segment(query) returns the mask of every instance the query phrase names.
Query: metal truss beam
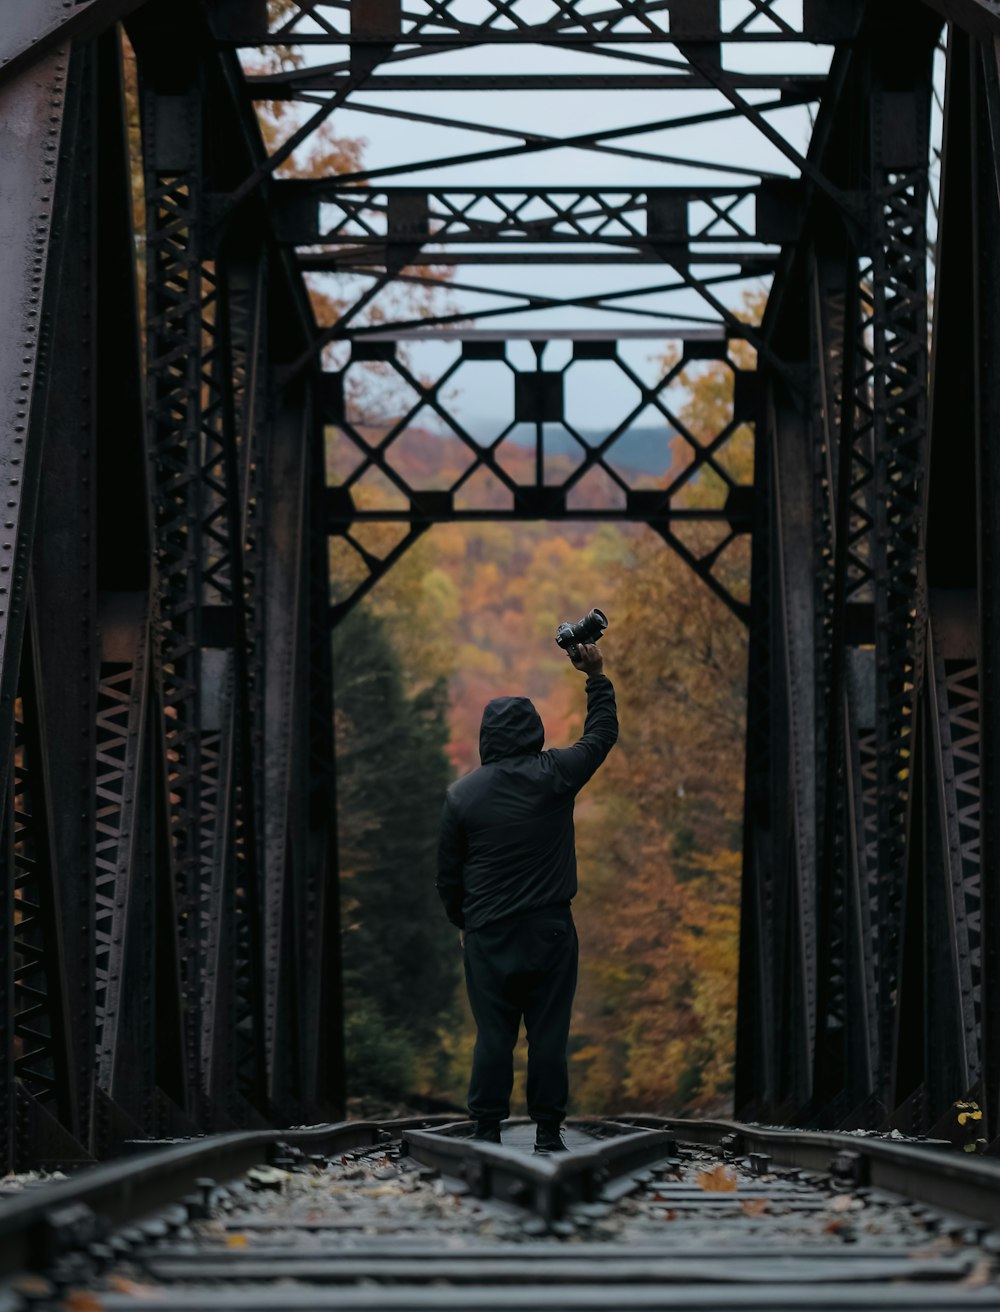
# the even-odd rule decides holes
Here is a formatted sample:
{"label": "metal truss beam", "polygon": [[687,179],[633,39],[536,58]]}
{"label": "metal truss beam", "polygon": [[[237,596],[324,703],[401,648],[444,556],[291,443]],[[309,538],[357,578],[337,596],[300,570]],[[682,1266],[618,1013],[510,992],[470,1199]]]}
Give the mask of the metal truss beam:
{"label": "metal truss beam", "polygon": [[[537,368],[525,370],[510,359],[510,336],[465,335],[460,357],[431,380],[416,377],[393,338],[352,343],[350,361],[341,372],[325,374],[322,405],[331,436],[333,464],[346,470],[326,492],[327,529],[363,574],[357,584],[335,596],[330,615],[337,624],[423,531],[433,523],[451,521],[570,519],[649,523],[739,618],[747,617],[746,598],[735,595],[726,580],[725,551],[751,525],[752,488],[737,483],[726,467],[725,446],[752,415],[753,379],[731,363],[725,338],[717,334],[685,339],[678,359],[655,387],[643,383],[622,353],[618,339],[573,334],[570,364],[546,367],[551,338],[532,338]],[[714,434],[697,437],[684,426],[672,398],[686,364],[708,359],[726,362],[733,373],[736,400],[733,416]],[[576,382],[594,365],[611,372],[635,397],[624,409],[620,421],[603,434],[581,434],[568,417]],[[496,415],[489,436],[457,414],[449,390],[461,384],[465,365],[514,379],[511,411]],[[667,472],[660,487],[639,486],[622,453],[637,422],[662,429],[649,443],[661,446]],[[410,399],[391,422],[376,425],[364,416],[368,370],[379,386],[404,387]],[[436,442],[451,472],[414,484],[407,474],[406,453],[416,439],[433,449]],[[407,526],[410,531],[380,555],[367,548],[358,526],[376,524]],[[710,473],[720,490],[706,505],[688,505],[687,494],[700,475]],[[372,502],[368,483],[373,475],[389,482],[399,504]],[[553,448],[553,432],[562,434],[564,444]]]}
{"label": "metal truss beam", "polygon": [[[184,28],[167,6],[150,6],[134,27],[144,85],[144,132],[147,172],[148,371],[159,587],[155,654],[167,759],[168,851],[184,1029],[186,1111],[196,1122],[223,1125],[255,1115],[282,1118],[327,1105],[328,1092],[315,1084],[321,1065],[299,1060],[314,1040],[300,1031],[299,997],[323,991],[326,947],[312,951],[307,969],[292,947],[305,890],[324,876],[314,865],[327,859],[299,842],[301,777],[291,745],[304,735],[310,713],[297,634],[304,621],[307,594],[300,573],[306,550],[308,515],[303,481],[292,487],[285,448],[301,463],[310,420],[308,375],[298,384],[305,400],[289,420],[290,392],[274,390],[279,351],[302,348],[307,334],[292,266],[272,250],[265,212],[258,202],[234,224],[207,224],[205,206],[260,156],[259,136],[248,137],[234,98],[233,60],[220,64],[209,40],[185,87],[177,82]],[[324,1067],[332,1088],[340,1087],[337,1056]]]}
{"label": "metal truss beam", "polygon": [[[937,35],[931,18],[902,45],[896,39],[902,7],[874,6],[843,69],[841,99],[823,104],[828,120],[816,160],[840,189],[869,196],[869,217],[861,225],[836,218],[818,195],[807,203],[800,241],[785,253],[763,329],[773,347],[807,374],[812,400],[786,455],[772,455],[782,433],[775,407],[768,422],[773,444],[758,450],[753,601],[737,1103],[760,1114],[837,1125],[877,1124],[944,1135],[971,1149],[997,1141],[1000,1079],[995,891],[987,874],[996,842],[993,802],[997,722],[990,652],[995,649],[995,396],[997,173],[1000,101],[995,43],[957,25],[949,32],[931,358],[927,361],[927,241],[930,57]],[[799,469],[801,486],[788,502],[776,489]],[[795,581],[803,557],[814,564]]]}
{"label": "metal truss beam", "polygon": [[[455,267],[510,266],[637,266],[664,265],[664,259],[654,251],[633,253],[596,251],[543,251],[502,250],[493,252],[466,251],[456,252],[420,252],[408,257],[406,268],[418,273],[396,274],[396,281],[415,281],[420,270]],[[777,254],[749,256],[722,251],[680,257],[687,268],[693,263],[706,267],[705,286],[716,284],[723,280],[766,277],[774,273],[778,260]],[[335,254],[300,255],[297,262],[301,272],[355,274],[368,277],[382,273],[388,278],[385,252],[376,247]],[[347,336],[362,332],[375,333],[381,330],[373,326],[354,329]],[[665,339],[676,335],[667,325],[656,335]],[[721,267],[727,271],[723,278],[712,274]],[[488,292],[496,290],[484,286],[470,289]],[[630,329],[619,329],[619,335],[628,336]]]}
{"label": "metal truss beam", "polygon": [[[459,92],[520,92],[530,90],[575,92],[586,91],[612,92],[633,91],[701,90],[714,85],[712,80],[694,70],[660,73],[632,72],[617,74],[410,74],[377,73],[367,76],[362,85],[366,93],[406,92],[419,93]],[[304,100],[319,94],[341,92],[351,83],[349,68],[338,72],[335,66],[327,71],[312,69],[294,74],[270,74],[247,77],[248,85],[256,98],[263,100]],[[772,90],[780,92],[782,104],[812,103],[821,97],[827,79],[822,75],[787,75],[747,72],[729,74],[732,85],[743,90]]]}
{"label": "metal truss beam", "polygon": [[547,329],[483,329],[456,327],[437,329],[415,329],[408,333],[374,328],[365,336],[368,342],[389,341],[395,342],[416,341],[498,342],[523,341],[543,343],[551,341],[596,342],[648,341],[677,340],[692,344],[688,353],[693,356],[695,352],[694,343],[724,342],[728,336],[724,325],[708,328],[695,328],[688,325],[677,325],[675,329],[666,333],[659,329],[620,329],[612,339],[602,330]]}
{"label": "metal truss beam", "polygon": [[91,39],[139,7],[145,0],[79,0],[67,13],[67,6],[42,3],[30,6],[11,6],[6,14],[0,41],[0,86],[60,48],[68,46],[70,42]]}
{"label": "metal truss beam", "polygon": [[[0,545],[0,1166],[85,1161],[137,1136],[324,1117],[343,1100],[330,631],[433,523],[548,519],[646,523],[750,631],[737,1098],[743,1112],[774,1120],[897,1126],[961,1137],[954,1100],[977,1102],[985,1138],[1000,1131],[1000,900],[988,873],[996,867],[1000,551],[997,546],[1000,303],[997,0],[805,0],[794,23],[777,0],[733,8],[713,0],[566,1],[546,23],[526,22],[510,0],[490,0],[474,25],[451,0],[300,0],[269,31],[265,0],[43,0],[13,5],[0,45],[0,273],[9,327],[0,338],[0,463],[6,503]],[[562,136],[420,108],[411,94],[545,91],[695,91],[692,112]],[[340,112],[486,138],[481,146],[303,181],[276,176]],[[718,177],[717,186],[427,184],[428,171],[499,164],[576,150],[666,178]],[[951,21],[931,360],[926,289],[930,65],[943,14]],[[745,122],[778,154],[781,172],[659,147],[658,134]],[[140,315],[120,20],[125,14],[137,62],[143,134],[145,314]],[[684,425],[681,371],[706,360],[732,372],[733,408],[710,434]],[[566,290],[440,270],[555,265],[661,269]],[[632,398],[599,433],[574,424],[576,379],[600,367]],[[235,49],[254,45],[332,47],[331,62],[246,78]],[[502,375],[510,397],[493,425],[468,417],[454,398],[472,369]],[[254,101],[299,100],[306,115],[269,156],[256,126]],[[317,327],[301,274],[344,275],[351,294]],[[593,70],[545,75],[512,62],[528,46],[601,60]],[[630,363],[630,341],[676,340],[679,357],[652,383]],[[775,277],[763,325],[742,323],[730,302],[749,277]],[[780,45],[781,72],[732,71],[723,47]],[[664,453],[655,488],[621,454],[638,431]],[[481,46],[509,64],[492,77],[453,71],[442,60]],[[808,150],[778,130],[781,111],[819,103]],[[735,482],[726,447],[755,428],[754,486]],[[835,45],[827,74],[785,69],[801,42]],[[452,343],[438,367],[412,368],[407,343]],[[750,595],[727,553],[752,536]],[[614,313],[620,332],[571,328]],[[736,365],[745,341],[757,350],[756,371]],[[428,473],[412,445],[443,455]]]}
{"label": "metal truss beam", "polygon": [[[496,188],[442,189],[339,187],[331,180],[277,182],[273,189],[274,216],[281,241],[310,248],[302,263],[314,271],[377,259],[393,268],[414,263],[421,254],[430,261],[446,254],[454,263],[487,259],[492,252],[517,259],[512,250],[545,244],[547,257],[583,245],[595,261],[615,248],[636,247],[647,259],[668,263],[715,263],[745,258],[747,246],[777,246],[796,237],[799,185],[795,180],[778,179],[754,186],[652,188],[640,191],[605,188]],[[316,252],[318,245],[333,247],[327,253]]]}
{"label": "metal truss beam", "polygon": [[[0,277],[13,330],[4,334],[0,348],[0,407],[3,413],[4,523],[0,544],[5,560],[0,566],[0,722],[0,813],[0,887],[2,891],[3,947],[0,953],[0,1152],[9,1170],[21,1151],[17,1136],[19,1056],[36,1053],[35,1041],[24,1042],[29,1025],[25,984],[38,989],[37,1009],[48,1013],[37,1028],[40,1035],[48,1028],[48,1048],[38,1073],[67,1115],[71,1114],[66,1059],[65,1008],[58,1004],[50,1013],[45,1004],[51,988],[54,1001],[63,994],[63,986],[53,969],[58,958],[53,883],[44,821],[40,849],[18,851],[17,772],[23,765],[23,733],[18,727],[22,650],[28,619],[30,562],[50,366],[52,314],[58,308],[51,292],[46,297],[46,275],[60,254],[52,249],[56,196],[51,181],[60,157],[69,70],[65,55],[49,53],[32,76],[12,77],[5,87],[0,128],[0,168],[6,181],[0,192],[0,225],[10,238],[0,244]],[[15,925],[28,911],[29,925],[19,939]],[[40,820],[46,816],[43,790],[37,790]],[[30,861],[37,862],[38,879],[28,884]],[[50,5],[37,16],[53,18],[55,6]],[[24,150],[25,140],[37,142],[35,151]]]}
{"label": "metal truss beam", "polygon": [[[274,942],[261,906],[280,902],[286,927],[314,914],[337,923],[325,894],[330,875],[329,819],[311,817],[316,834],[304,843],[309,788],[329,785],[333,745],[311,724],[317,706],[329,705],[329,664],[268,646],[275,608],[283,560],[309,562],[291,627],[316,630],[315,540],[322,499],[303,495],[298,517],[276,535],[267,479],[284,402],[276,374],[307,345],[312,320],[294,258],[275,244],[260,196],[242,208],[239,226],[205,224],[207,196],[232,189],[264,156],[259,131],[241,98],[239,65],[211,39],[201,3],[133,5],[130,34],[138,62],[145,162],[147,311],[140,317],[134,221],[135,161],[130,157],[120,30],[86,39],[125,11],[125,5],[82,4],[63,27],[63,4],[32,6],[32,26],[7,24],[8,37],[39,36],[30,70],[4,69],[0,88],[1,276],[11,326],[0,339],[0,406],[5,407],[6,562],[0,558],[0,735],[7,743],[0,799],[0,888],[4,941],[0,982],[0,1158],[3,1168],[76,1163],[119,1150],[123,1139],[330,1116],[343,1092],[335,987],[338,951],[314,935],[300,952],[282,927],[272,1015],[265,1015],[265,949]],[[312,744],[280,779],[266,765],[278,741]],[[308,399],[316,385],[307,371],[298,386]],[[39,53],[73,35],[75,48]],[[319,438],[299,425],[298,448]]]}
{"label": "metal truss beam", "polygon": [[958,28],[981,39],[987,39],[1000,35],[1000,4],[995,0],[922,0],[922,2]]}
{"label": "metal truss beam", "polygon": [[460,7],[447,0],[429,12],[392,0],[299,0],[292,11],[269,28],[231,6],[222,10],[215,27],[220,40],[243,45],[274,43],[309,45],[348,44],[361,51],[399,41],[431,47],[477,44],[538,43],[578,46],[594,43],[645,44],[681,39],[703,42],[775,42],[790,41],[835,42],[849,39],[855,31],[862,6],[854,0],[805,0],[802,22],[789,21],[775,0],[752,0],[752,7],[733,21],[717,0],[701,0],[694,4],[677,0],[648,0],[596,9],[577,0],[560,5],[559,14],[533,23],[499,0],[490,0],[490,8],[473,23],[460,17]]}

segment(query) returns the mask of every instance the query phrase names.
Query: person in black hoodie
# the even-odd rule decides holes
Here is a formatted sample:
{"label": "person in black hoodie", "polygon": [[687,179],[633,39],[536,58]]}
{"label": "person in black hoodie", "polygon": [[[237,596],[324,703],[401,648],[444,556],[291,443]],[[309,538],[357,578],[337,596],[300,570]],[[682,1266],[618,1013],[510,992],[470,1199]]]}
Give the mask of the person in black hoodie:
{"label": "person in black hoodie", "polygon": [[507,696],[494,699],[484,709],[480,734],[481,766],[449,787],[441,820],[437,885],[448,918],[462,931],[466,983],[477,1032],[468,1100],[477,1138],[500,1143],[500,1124],[509,1114],[514,1049],[523,1015],[528,1043],[527,1101],[529,1114],[536,1124],[535,1151],[565,1150],[561,1132],[568,1096],[567,1044],[577,976],[578,942],[570,907],[577,885],[573,816],[575,796],[607,757],[619,734],[615,695],[596,645],[581,645],[573,664],[587,675],[587,715],[582,737],[572,748],[543,750],[544,727],[534,706],[528,698]]}

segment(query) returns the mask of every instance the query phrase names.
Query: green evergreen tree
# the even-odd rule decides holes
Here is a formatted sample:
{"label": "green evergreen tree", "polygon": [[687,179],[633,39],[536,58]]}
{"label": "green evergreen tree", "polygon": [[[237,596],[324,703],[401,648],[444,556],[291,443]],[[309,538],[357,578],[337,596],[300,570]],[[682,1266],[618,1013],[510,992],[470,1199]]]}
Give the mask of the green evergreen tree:
{"label": "green evergreen tree", "polygon": [[461,960],[455,931],[445,918],[434,886],[439,814],[452,771],[445,750],[448,736],[446,687],[443,680],[411,696],[406,695],[400,659],[381,621],[364,607],[356,609],[336,632],[334,643],[339,830],[343,905],[343,941],[347,1020],[348,1076],[352,1091],[396,1097],[416,1092],[421,1072],[433,1072],[439,1060],[439,1028],[451,1021]]}

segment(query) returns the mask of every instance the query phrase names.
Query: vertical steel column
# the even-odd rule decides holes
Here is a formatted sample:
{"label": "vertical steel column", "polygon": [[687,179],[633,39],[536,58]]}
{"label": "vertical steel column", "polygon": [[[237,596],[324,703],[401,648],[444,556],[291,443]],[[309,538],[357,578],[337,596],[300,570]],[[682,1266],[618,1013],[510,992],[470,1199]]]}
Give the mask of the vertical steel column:
{"label": "vertical steel column", "polygon": [[[44,401],[48,363],[43,313],[51,314],[51,306],[43,306],[65,102],[68,53],[60,50],[4,85],[0,101],[0,172],[5,180],[0,192],[0,230],[9,235],[0,245],[0,281],[9,325],[0,341],[0,483],[4,513],[0,525],[0,718],[0,792],[5,819],[0,838],[0,912],[3,916],[0,966],[0,1166],[8,1170],[15,1161],[15,1013],[13,761],[15,748],[15,705],[26,611],[28,568],[32,541],[34,488],[28,475],[37,476],[44,425],[37,412]],[[57,18],[60,6],[56,0],[42,0],[39,17]],[[16,14],[0,40],[17,43],[21,34]]]}
{"label": "vertical steel column", "polygon": [[982,665],[982,751],[981,1048],[983,1056],[984,1133],[996,1150],[1000,1129],[1000,831],[1000,755],[1000,537],[997,526],[997,507],[1000,503],[1000,369],[1000,247],[1000,53],[995,39],[983,41],[975,67],[976,94],[972,114],[976,145],[973,166],[972,206],[975,228],[973,259],[974,294],[975,428],[977,434],[978,510],[978,564],[979,636]]}
{"label": "vertical steel column", "polygon": [[860,599],[867,590],[866,537],[872,520],[863,503],[870,484],[870,459],[858,464],[856,405],[860,322],[857,254],[850,236],[827,231],[824,254],[817,256],[813,280],[813,312],[817,394],[816,532],[818,548],[816,645],[818,655],[817,754],[823,765],[818,779],[817,950],[817,1007],[813,1120],[834,1126],[846,1117],[858,1119],[858,1108],[871,1089],[873,1028],[867,1011],[872,974],[864,853],[856,842],[851,747],[857,698],[849,695],[849,677],[865,654],[859,645],[872,639],[864,622],[871,605]]}
{"label": "vertical steel column", "polygon": [[739,978],[734,1104],[742,1115],[759,1115],[778,1101],[780,1035],[775,1009],[778,956],[775,927],[778,886],[775,869],[779,817],[775,814],[771,783],[775,769],[771,728],[775,702],[773,660],[775,650],[773,607],[774,544],[772,486],[772,447],[762,414],[758,413],[755,427],[754,470],[755,501],[753,514],[747,698],[747,722],[743,835],[743,869],[741,893]]}
{"label": "vertical steel column", "polygon": [[204,687],[212,689],[213,725],[205,725],[203,774],[214,790],[203,806],[205,880],[211,894],[206,989],[215,1004],[202,1023],[206,1083],[214,1103],[241,1122],[248,1118],[249,1104],[264,1105],[259,887],[258,776],[255,764],[253,685],[259,680],[255,615],[259,609],[255,561],[258,528],[256,472],[257,465],[264,279],[261,251],[234,254],[232,238],[219,242],[213,275],[216,290],[211,330],[214,345],[209,395],[215,397],[215,421],[206,425],[204,478],[208,502],[205,509],[204,614],[213,621],[214,632],[206,635]]}
{"label": "vertical steel column", "polygon": [[308,344],[301,286],[289,282],[286,258],[269,246],[267,213],[260,196],[249,196],[231,213],[223,200],[254,165],[260,142],[242,119],[235,60],[219,57],[206,28],[191,36],[202,17],[198,6],[152,3],[133,24],[144,90],[147,227],[149,404],[158,575],[157,668],[161,684],[180,981],[186,1049],[184,1080],[187,1110],[202,1124],[252,1123],[260,1114],[293,1119],[316,1100],[319,1064],[320,928],[326,875],[311,857],[308,820],[311,785],[309,620],[312,561],[306,480],[310,466],[311,382],[304,378],[282,390],[274,377],[285,353],[297,359]]}
{"label": "vertical steel column", "polygon": [[[159,648],[168,760],[172,844],[179,903],[180,958],[191,1112],[218,1125],[254,1118],[250,1103],[263,1107],[265,1096],[261,964],[259,796],[270,788],[251,719],[262,695],[259,625],[266,622],[255,565],[261,519],[257,503],[261,433],[268,421],[259,404],[266,378],[261,346],[266,309],[262,237],[246,241],[246,217],[226,230],[212,230],[206,205],[209,183],[225,164],[219,142],[206,154],[204,119],[212,79],[202,67],[182,95],[146,90],[150,375],[160,607]],[[302,524],[286,526],[292,541],[302,541]],[[292,687],[295,671],[283,670]]]}
{"label": "vertical steel column", "polygon": [[[763,325],[769,348],[794,370],[809,344],[811,409],[807,412],[784,379],[771,382],[769,498],[773,507],[772,567],[765,581],[755,567],[752,614],[773,616],[765,632],[751,620],[751,668],[769,666],[771,877],[775,884],[767,935],[760,930],[762,874],[753,853],[763,831],[760,786],[748,778],[748,889],[758,905],[744,909],[744,957],[767,951],[772,997],[762,1007],[756,995],[763,968],[741,970],[741,985],[770,1025],[771,1071],[765,1076],[741,1014],[738,1103],[765,1104],[776,1118],[876,1123],[894,1109],[898,1085],[911,1092],[912,1073],[903,1072],[897,1032],[903,991],[911,1009],[919,992],[913,945],[923,925],[922,865],[908,833],[914,796],[914,726],[923,666],[922,534],[927,440],[926,210],[931,54],[940,22],[931,16],[904,17],[903,7],[890,0],[871,9],[840,76],[841,98],[818,127],[814,162],[835,192],[813,193],[798,243],[790,252]],[[750,715],[748,761],[759,754]]]}
{"label": "vertical steel column", "polygon": [[204,236],[202,144],[202,99],[195,68],[184,90],[164,95],[148,82],[146,68],[141,65],[147,220],[147,405],[152,462],[157,576],[156,647],[166,755],[170,856],[177,901],[181,1001],[184,1015],[186,1109],[199,1117],[202,1085],[201,1023],[204,964],[201,850],[201,620],[200,567],[202,558],[201,475],[202,325],[202,243]]}
{"label": "vertical steel column", "polygon": [[266,466],[269,411],[266,308],[267,252],[260,248],[232,253],[227,272],[228,329],[233,383],[234,424],[238,462],[235,498],[240,529],[240,584],[242,623],[236,690],[238,699],[236,755],[238,760],[235,847],[235,873],[232,972],[235,1056],[234,1087],[246,1104],[263,1110],[266,1104],[266,1054],[264,1038],[264,992],[262,903],[263,759],[265,613],[261,539],[266,505]]}
{"label": "vertical steel column", "polygon": [[266,1046],[271,1098],[278,1107],[289,1104],[296,1091],[300,1057],[296,1010],[295,963],[291,955],[296,927],[288,921],[294,906],[295,865],[289,839],[289,790],[293,775],[293,754],[296,743],[296,673],[302,653],[305,592],[301,530],[304,523],[311,414],[307,385],[300,382],[284,389],[275,400],[267,470],[269,506],[263,540],[266,619],[264,725],[264,886],[263,913]]}
{"label": "vertical steel column", "polygon": [[132,932],[130,907],[139,895],[133,883],[142,857],[140,846],[141,824],[138,814],[141,779],[152,767],[147,758],[153,749],[146,736],[150,674],[148,667],[149,633],[146,600],[141,594],[104,595],[101,610],[101,658],[96,721],[97,737],[96,971],[97,1077],[100,1087],[142,1117],[142,1086],[138,1077],[151,1066],[135,1051],[131,1065],[122,1053],[121,1032],[126,991],[148,996],[152,993],[152,940],[144,943],[145,951],[139,954],[140,972],[126,980],[126,952]]}
{"label": "vertical steel column", "polygon": [[937,1132],[967,1139],[953,1111],[954,1101],[981,1098],[980,774],[977,522],[966,506],[977,483],[975,253],[980,240],[972,177],[980,132],[975,113],[978,45],[954,29],[948,43],[932,344],[930,400],[931,442],[927,505],[926,562],[929,602],[926,686],[924,703],[923,828],[924,871],[925,931],[921,947],[924,998],[923,1079],[927,1124]]}
{"label": "vertical steel column", "polygon": [[845,900],[841,794],[837,784],[842,772],[842,699],[845,632],[840,620],[843,610],[844,562],[838,496],[846,481],[835,466],[840,454],[839,432],[842,416],[845,363],[851,344],[845,333],[851,289],[827,239],[821,252],[814,244],[809,261],[813,460],[813,523],[815,582],[814,648],[816,653],[815,744],[816,766],[816,991],[812,1094],[812,1107],[827,1107],[842,1085],[844,1011]]}
{"label": "vertical steel column", "polygon": [[778,633],[784,664],[785,740],[779,748],[787,757],[788,844],[782,867],[787,871],[784,987],[787,999],[786,1099],[791,1097],[797,1110],[811,1098],[816,995],[816,800],[815,701],[816,681],[814,635],[815,580],[812,483],[813,455],[806,397],[776,379],[772,379],[769,424],[773,444],[772,493],[776,518],[776,578]]}
{"label": "vertical steel column", "polygon": [[[21,1170],[63,1146],[52,1141],[53,1121],[69,1130],[73,1125],[79,1088],[70,1033],[69,997],[64,967],[66,946],[62,929],[59,876],[54,849],[55,818],[51,809],[51,786],[46,757],[46,727],[39,686],[37,631],[29,613],[29,632],[24,636],[15,723],[11,804],[6,820],[12,848],[14,895],[14,1029],[18,1048],[15,1064],[19,1099],[24,1103],[26,1135],[19,1134],[15,1162]],[[43,1144],[40,1123],[50,1130]]]}
{"label": "vertical steel column", "polygon": [[344,1057],[344,1025],[335,764],[333,728],[332,659],[329,624],[329,543],[326,516],[326,456],[323,424],[317,418],[312,436],[309,511],[310,550],[309,573],[309,832],[307,918],[309,924],[306,1036],[312,1050],[307,1061],[308,1075],[318,1103],[338,1116],[343,1115],[346,1095]]}
{"label": "vertical steel column", "polygon": [[896,1105],[904,927],[911,861],[910,830],[916,711],[922,679],[926,609],[922,571],[924,479],[927,455],[927,291],[926,274],[931,42],[923,43],[918,26],[901,52],[895,33],[886,31],[874,54],[871,101],[871,202],[874,485],[875,517],[873,576],[875,595],[876,665],[876,775],[878,794],[878,986],[880,1033],[879,1091],[887,1108]]}
{"label": "vertical steel column", "polygon": [[95,217],[97,233],[97,345],[96,536],[99,654],[95,716],[96,888],[95,998],[97,1063],[96,1146],[100,1155],[116,1151],[123,1138],[154,1129],[153,1093],[156,1077],[156,1049],[168,1045],[169,1025],[157,1023],[152,870],[154,866],[152,798],[157,769],[158,739],[150,730],[153,692],[150,621],[151,553],[137,263],[132,211],[132,162],[129,156],[121,34],[113,28],[97,41],[97,152]]}
{"label": "vertical steel column", "polygon": [[245,647],[242,596],[242,508],[238,505],[237,438],[227,272],[222,242],[214,242],[214,258],[203,267],[202,338],[204,343],[200,469],[202,531],[201,596],[204,647],[201,653],[201,726],[200,832],[204,1008],[201,1019],[201,1068],[206,1091],[216,1109],[235,1100],[235,997],[229,968],[235,945],[234,905],[237,874],[234,842],[239,799],[236,794],[237,680],[241,679],[242,663],[238,659]]}
{"label": "vertical steel column", "polygon": [[39,817],[47,815],[48,833],[38,851],[44,846],[58,912],[50,923],[59,940],[58,969],[49,982],[66,990],[70,1085],[59,1120],[81,1144],[90,1145],[94,1072],[94,914],[96,583],[96,513],[97,292],[97,66],[94,48],[84,45],[72,54],[66,105],[72,109],[64,131],[48,303],[51,309],[51,367],[46,391],[44,451],[32,558],[33,672],[22,665],[21,686],[25,788]]}

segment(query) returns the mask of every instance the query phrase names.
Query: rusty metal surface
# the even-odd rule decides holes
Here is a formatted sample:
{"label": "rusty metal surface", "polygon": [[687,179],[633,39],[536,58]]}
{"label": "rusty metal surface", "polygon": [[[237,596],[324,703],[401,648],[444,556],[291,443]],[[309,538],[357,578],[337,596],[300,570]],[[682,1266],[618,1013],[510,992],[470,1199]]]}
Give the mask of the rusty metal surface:
{"label": "rusty metal surface", "polygon": [[71,41],[92,39],[140,6],[145,0],[77,0],[76,4],[52,3],[46,0],[30,5],[11,4],[5,11],[3,29],[0,35],[0,86],[17,77],[28,68],[43,61],[58,48],[67,49]]}
{"label": "rusty metal surface", "polygon": [[[518,24],[508,0],[485,0],[474,24],[461,4],[292,2],[271,25],[259,0],[8,0],[0,42],[0,769],[0,1165],[69,1165],[111,1153],[135,1136],[250,1127],[336,1114],[343,1099],[329,628],[434,522],[464,519],[606,518],[648,524],[749,628],[750,665],[737,1104],[742,1115],[796,1124],[902,1127],[993,1152],[1000,1139],[1000,901],[988,876],[997,859],[997,501],[1000,85],[994,0],[784,4],[644,3],[600,10],[573,0]],[[581,466],[557,486],[543,478],[546,424],[565,421],[574,378],[597,362],[629,379],[628,343],[648,332],[677,336],[680,368],[712,360],[733,372],[734,407],[717,433],[690,442],[690,477],[713,469],[725,487],[712,508],[682,504],[687,476],[654,490],[620,475],[613,454],[631,419],[596,436],[576,433]],[[371,443],[352,407],[348,369],[406,381],[511,501],[506,513],[469,508],[459,481],[411,488],[393,459],[404,421]],[[559,90],[715,95],[715,107],[568,137],[468,121],[453,92],[513,93],[543,86]],[[343,110],[488,136],[481,151],[407,160],[303,184],[276,177],[291,152]],[[470,363],[516,374],[509,424],[533,429],[536,478],[518,482],[448,407],[452,370],[410,379],[405,344],[437,335]],[[784,174],[745,168],[747,160],[699,160],[719,186],[602,186],[591,174],[605,162],[675,167],[649,135],[725,121],[748,123],[777,151]],[[519,326],[497,331],[493,308],[364,319],[379,288],[425,288],[428,265],[465,263],[463,295],[490,259],[538,277],[539,289],[504,310]],[[587,264],[654,280],[649,293],[693,297],[697,315],[649,314],[622,332],[545,327],[546,316],[616,314],[637,284],[598,293]],[[589,163],[579,188],[501,185],[499,168],[569,146]],[[310,312],[303,275],[321,268],[365,279],[368,290],[321,330]],[[255,44],[328,46],[330,59],[248,82],[237,51]],[[258,95],[308,98],[301,128],[269,157],[252,110]],[[525,42],[617,63],[576,77],[517,70]],[[726,301],[729,279],[774,275],[764,323],[744,324]],[[716,458],[741,424],[756,429],[754,487],[735,482]],[[934,59],[947,36],[940,188],[929,133]],[[736,594],[717,567],[727,546],[753,538],[752,595]],[[357,470],[328,487],[323,432],[333,427],[359,451]],[[468,163],[498,165],[498,184],[463,190],[428,175]],[[377,511],[353,491],[364,476],[388,476],[404,494],[399,509]],[[767,113],[816,106],[809,148],[778,133]],[[497,77],[439,68],[457,48],[488,47]],[[430,88],[451,106],[435,117],[373,94]],[[544,267],[564,261],[579,272],[579,294],[543,293]],[[328,537],[361,561],[357,580],[328,579]],[[616,502],[595,511],[577,493],[586,475],[609,480]],[[382,558],[363,547],[376,520],[405,530]],[[803,42],[830,47],[829,72],[795,71]],[[781,72],[734,71],[733,53],[752,59],[772,42]],[[126,87],[117,20],[127,16],[138,87]],[[665,385],[641,386],[641,400],[676,428]],[[930,200],[938,207],[933,307],[927,291]],[[689,546],[688,525],[718,534],[705,552]],[[756,370],[736,366],[735,342],[755,348]],[[551,367],[561,340],[572,341],[572,366]],[[533,368],[513,359],[517,342],[533,345]],[[141,171],[144,213],[131,200]]]}

